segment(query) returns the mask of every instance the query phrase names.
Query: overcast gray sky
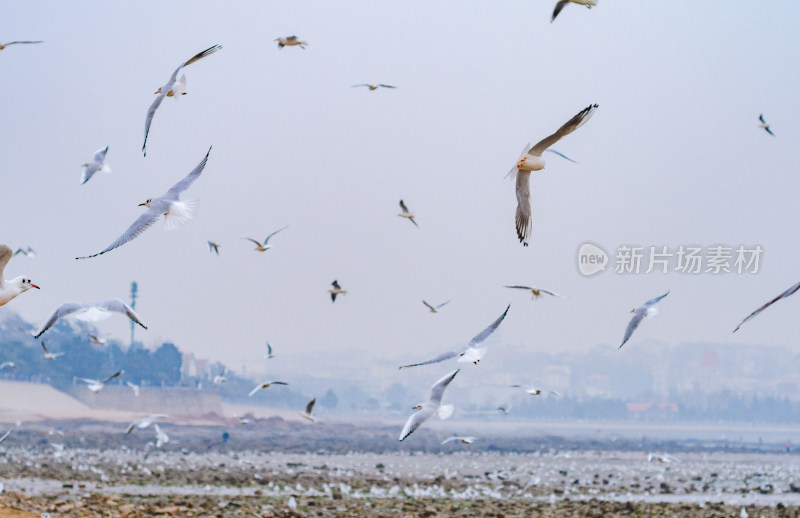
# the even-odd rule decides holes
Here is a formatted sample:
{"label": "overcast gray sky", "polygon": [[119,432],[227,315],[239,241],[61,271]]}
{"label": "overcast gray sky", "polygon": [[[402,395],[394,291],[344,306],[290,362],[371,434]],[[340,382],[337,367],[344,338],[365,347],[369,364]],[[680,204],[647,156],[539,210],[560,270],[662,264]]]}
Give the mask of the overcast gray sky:
{"label": "overcast gray sky", "polygon": [[[800,298],[783,301],[733,335],[730,330],[751,311],[799,280],[796,194],[800,188],[798,66],[800,4],[775,3],[602,0],[593,10],[570,4],[551,25],[552,0],[488,2],[2,2],[0,40],[43,39],[44,45],[11,47],[0,52],[3,243],[37,249],[36,259],[13,258],[5,277],[26,273],[41,287],[4,306],[40,325],[61,302],[127,298],[131,280],[139,282],[138,312],[151,329],[138,335],[148,346],[171,340],[184,350],[237,367],[260,359],[266,338],[298,362],[357,350],[356,366],[396,356],[418,361],[470,338],[512,304],[498,340],[539,349],[570,350],[620,342],[631,308],[670,289],[659,318],[645,323],[625,347],[649,340],[768,344],[796,346]],[[576,270],[575,251],[587,239],[612,251],[619,245],[761,245],[764,251],[758,275],[619,275],[609,272],[585,279]],[[601,105],[592,120],[554,146],[580,164],[546,154],[547,169],[532,175],[533,228],[531,246],[523,249],[514,235],[514,182],[503,179],[525,143],[542,139],[591,102]],[[166,190],[199,162],[210,145],[214,146],[205,172],[186,194],[201,201],[196,219],[173,232],[163,232],[161,223],[123,247],[93,260],[73,260],[106,247],[142,212],[137,204]],[[185,69],[189,95],[162,103],[152,124],[146,159],[141,153],[144,119],[154,94],[179,63],[217,42],[223,50]],[[98,175],[81,187],[81,165],[106,144],[113,175]],[[533,284],[565,294],[569,299],[531,301],[528,294],[501,288],[505,284]],[[260,238],[287,224],[269,252],[259,255],[242,236]],[[308,49],[277,48],[274,39],[292,33],[309,42]],[[126,338],[128,323],[118,318],[98,325],[110,336]],[[418,217],[419,229],[397,216],[401,197]],[[332,305],[326,291],[334,278],[350,293]],[[398,89],[372,92],[350,86],[364,81],[397,85]],[[431,316],[420,302],[452,301],[441,314]],[[772,138],[756,126],[762,112],[777,136]],[[221,242],[220,257],[209,253],[206,240]]]}

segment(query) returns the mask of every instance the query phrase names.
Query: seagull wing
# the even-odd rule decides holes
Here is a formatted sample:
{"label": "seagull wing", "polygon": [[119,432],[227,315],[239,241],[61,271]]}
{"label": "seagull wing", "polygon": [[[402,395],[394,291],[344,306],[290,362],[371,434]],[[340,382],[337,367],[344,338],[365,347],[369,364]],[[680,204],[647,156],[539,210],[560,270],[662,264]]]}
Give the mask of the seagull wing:
{"label": "seagull wing", "polygon": [[566,298],[564,296],[554,292],[547,290],[541,289],[540,287],[539,291],[546,294],[556,297],[561,298]]}
{"label": "seagull wing", "polygon": [[85,309],[88,308],[86,304],[71,302],[66,302],[57,308],[50,318],[37,332],[34,336],[34,338],[38,338],[56,322],[61,318]]}
{"label": "seagull wing", "polygon": [[339,284],[337,280],[334,280],[332,283],[332,287],[333,285],[334,289],[339,290],[341,289]]}
{"label": "seagull wing", "polygon": [[658,297],[649,300],[644,303],[644,308],[654,305],[667,296],[670,292],[669,291],[664,294]]}
{"label": "seagull wing", "polygon": [[418,363],[411,364],[400,366],[399,369],[407,368],[437,363],[459,356],[462,352],[468,348],[462,347],[456,350],[449,351],[429,360]]}
{"label": "seagull wing", "polygon": [[105,157],[109,148],[107,145],[105,148],[102,148],[98,150],[94,153],[94,160],[102,164],[102,163],[105,159]]}
{"label": "seagull wing", "polygon": [[624,337],[622,342],[618,349],[621,349],[629,339],[633,333],[638,327],[645,316],[646,312],[646,308],[641,307],[637,308],[633,317],[629,323],[626,329]]}
{"label": "seagull wing", "polygon": [[513,289],[517,289],[532,290],[533,288],[528,286],[516,285],[504,285],[504,287]]}
{"label": "seagull wing", "polygon": [[168,192],[162,197],[169,200],[177,200],[180,194],[187,190],[190,186],[201,174],[207,162],[211,150],[211,146],[206,155],[196,167],[184,178],[177,183],[167,191]]}
{"label": "seagull wing", "polygon": [[248,240],[255,244],[256,246],[261,247],[263,246],[260,242],[254,239],[250,238],[241,238],[247,240]]}
{"label": "seagull wing", "polygon": [[49,354],[49,352],[44,342],[42,341],[41,340],[41,345],[43,350],[45,354]]}
{"label": "seagull wing", "polygon": [[764,119],[763,114],[760,114],[759,117],[759,119],[761,123],[766,124],[765,120]]}
{"label": "seagull wing", "polygon": [[11,258],[14,254],[11,248],[4,244],[0,244],[0,287],[3,283],[3,273],[4,269]]}
{"label": "seagull wing", "polygon": [[552,149],[546,149],[545,151],[553,153],[571,162],[576,163],[578,163],[576,161],[557,151]]}
{"label": "seagull wing", "polygon": [[247,395],[250,397],[251,397],[257,392],[263,388],[264,388],[265,383],[264,385],[263,383],[258,385]]}
{"label": "seagull wing", "polygon": [[459,440],[461,439],[457,436],[451,436],[444,440],[441,444],[443,445],[449,442]]}
{"label": "seagull wing", "polygon": [[436,306],[436,309],[438,309],[446,305],[452,301],[449,300],[447,301],[442,303]]}
{"label": "seagull wing", "polygon": [[519,240],[526,246],[531,227],[530,185],[530,171],[519,170],[517,174],[516,185],[515,191],[518,204],[516,209],[515,222],[516,230]]}
{"label": "seagull wing", "polygon": [[265,247],[271,237],[289,227],[287,226],[284,227],[279,229],[275,231],[268,235],[264,241],[264,245]]}
{"label": "seagull wing", "polygon": [[307,415],[311,415],[314,406],[317,398],[313,398],[306,406],[305,412]]}
{"label": "seagull wing", "polygon": [[93,162],[87,165],[82,174],[81,179],[81,185],[82,185],[89,181],[94,174],[100,169],[101,165],[97,161],[93,161]]}
{"label": "seagull wing", "polygon": [[582,110],[566,123],[559,128],[556,132],[537,143],[528,153],[534,156],[541,156],[544,151],[549,147],[584,124],[593,114],[598,105],[594,104],[587,107]]}
{"label": "seagull wing", "polygon": [[764,128],[770,135],[775,136],[774,134],[769,127],[770,126],[768,126]]}
{"label": "seagull wing", "polygon": [[181,68],[185,67],[223,48],[222,46],[217,44],[212,46],[197,54],[182,64],[173,74],[173,79],[177,78],[177,75]]}
{"label": "seagull wing", "polygon": [[399,441],[402,441],[412,433],[426,420],[434,413],[434,409],[427,406],[411,415],[407,421],[399,437]]}
{"label": "seagull wing", "polygon": [[127,304],[121,300],[116,298],[94,304],[94,306],[105,310],[122,314],[126,316],[131,320],[145,329],[148,328],[141,321],[141,317]]}
{"label": "seagull wing", "polygon": [[101,384],[105,384],[110,381],[120,376],[124,371],[125,370],[120,370],[115,373],[100,382]]}
{"label": "seagull wing", "polygon": [[774,303],[782,299],[790,296],[799,290],[800,290],[800,282],[797,283],[779,295],[757,309],[749,315],[734,329],[734,333],[744,324],[756,316],[761,312],[770,306]]}
{"label": "seagull wing", "polygon": [[452,381],[458,373],[459,373],[460,369],[456,369],[456,370],[446,375],[433,384],[431,388],[431,393],[428,402],[430,403],[434,403],[438,406],[441,401],[444,392],[446,388]]}
{"label": "seagull wing", "polygon": [[570,0],[560,0],[556,5],[551,18],[551,23],[552,23],[564,7],[568,4]]}
{"label": "seagull wing", "polygon": [[497,328],[504,319],[507,313],[510,308],[510,305],[508,305],[504,312],[489,326],[471,339],[467,348],[476,346],[488,338]]}
{"label": "seagull wing", "polygon": [[146,155],[146,144],[151,124],[155,113],[158,108],[162,102],[168,92],[170,88],[169,89],[166,85],[161,88],[161,92],[154,100],[148,109],[146,117],[144,136],[144,140],[142,150],[145,157]]}
{"label": "seagull wing", "polygon": [[17,44],[34,44],[43,43],[43,41],[13,41],[2,45],[7,46]]}
{"label": "seagull wing", "polygon": [[267,343],[268,355],[272,356],[272,348],[268,341]]}
{"label": "seagull wing", "polygon": [[401,209],[404,214],[408,214],[409,212],[409,211],[405,204],[403,200],[401,199],[399,202]]}
{"label": "seagull wing", "polygon": [[116,240],[103,250],[92,255],[86,256],[76,257],[76,259],[83,259],[96,257],[123,245],[139,236],[143,232],[154,224],[163,213],[163,207],[151,206],[149,209],[139,216],[129,228]]}
{"label": "seagull wing", "polygon": [[433,311],[435,308],[425,301],[423,299],[423,304],[431,310]]}
{"label": "seagull wing", "polygon": [[395,86],[383,84],[378,84],[377,86],[381,87],[386,88],[396,89],[397,87]]}

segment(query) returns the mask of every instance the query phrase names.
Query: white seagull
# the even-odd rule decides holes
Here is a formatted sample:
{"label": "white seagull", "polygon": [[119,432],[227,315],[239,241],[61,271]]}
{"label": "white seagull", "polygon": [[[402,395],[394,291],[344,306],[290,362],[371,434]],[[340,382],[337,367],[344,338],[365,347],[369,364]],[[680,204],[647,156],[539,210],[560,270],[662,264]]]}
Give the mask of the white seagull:
{"label": "white seagull", "polygon": [[418,228],[418,224],[416,223],[414,214],[410,212],[402,199],[399,202],[402,212],[402,213],[397,215],[400,217],[405,218],[412,222]]}
{"label": "white seagull", "polygon": [[0,370],[2,370],[8,367],[9,368],[14,368],[16,364],[12,361],[5,361],[0,364]]}
{"label": "white seagull", "polygon": [[669,294],[669,291],[658,297],[648,300],[641,306],[630,311],[634,314],[626,329],[622,343],[618,348],[619,350],[626,343],[645,317],[652,318],[658,314],[658,310],[655,305],[661,300]]}
{"label": "white seagull", "polygon": [[23,248],[19,248],[14,252],[14,256],[18,255],[16,254],[21,254],[25,256],[29,259],[33,259],[36,255],[35,251],[29,246],[24,249]]}
{"label": "white seagull", "polygon": [[125,432],[126,435],[132,433],[136,428],[141,429],[145,429],[151,425],[155,420],[163,418],[168,418],[169,416],[165,414],[152,414],[144,418],[134,422],[129,425]]}
{"label": "white seagull", "polygon": [[268,382],[263,382],[255,387],[249,394],[249,397],[251,397],[260,390],[265,389],[273,385],[288,385],[288,383],[280,381],[272,381]]}
{"label": "white seagull", "polygon": [[272,248],[272,245],[269,245],[268,243],[271,237],[289,227],[287,226],[279,229],[273,232],[267,236],[263,243],[251,238],[246,237],[242,239],[248,240],[255,244],[256,248],[254,249],[259,252],[264,252]]}
{"label": "white seagull", "polygon": [[334,289],[328,290],[331,296],[332,304],[335,300],[337,295],[342,295],[347,294],[347,291],[342,289],[341,288],[337,280],[335,280],[331,283]]}
{"label": "white seagull", "polygon": [[591,10],[591,6],[592,7],[597,5],[597,0],[560,0],[556,5],[552,15],[551,22],[552,23],[561,11],[567,4],[572,3],[580,5],[584,5]]}
{"label": "white seagull", "polygon": [[127,381],[126,384],[129,387],[133,390],[135,397],[138,397],[140,393],[140,387],[130,381]]}
{"label": "white seagull", "polygon": [[428,308],[431,313],[438,313],[438,310],[447,304],[452,301],[449,300],[440,304],[433,306],[428,303],[424,300],[422,300],[422,303]]}
{"label": "white seagull", "polygon": [[764,310],[776,302],[790,296],[799,290],[800,290],[800,281],[798,283],[792,286],[785,291],[763,305],[754,311],[743,320],[737,326],[733,331],[734,333],[743,325],[747,322],[752,319]]}
{"label": "white seagull", "polygon": [[69,316],[74,314],[77,319],[87,322],[94,322],[104,320],[111,317],[115,312],[126,316],[131,320],[145,329],[148,327],[142,323],[138,314],[128,305],[119,299],[115,299],[92,303],[87,303],[67,302],[58,307],[47,322],[34,334],[34,338],[38,338],[61,318]]}
{"label": "white seagull", "polygon": [[104,388],[105,384],[123,374],[125,370],[120,370],[108,377],[102,380],[91,379],[87,378],[78,378],[82,381],[88,384],[87,387],[89,390],[96,394]]}
{"label": "white seagull", "polygon": [[159,448],[165,444],[169,442],[169,436],[164,432],[160,428],[157,423],[153,425],[156,433],[157,440],[156,444],[156,448]]}
{"label": "white seagull", "polygon": [[0,50],[2,50],[11,45],[20,44],[36,44],[43,43],[43,41],[13,41],[6,43],[0,44]]}
{"label": "white seagull", "polygon": [[182,94],[185,94],[185,75],[181,78],[180,82],[177,82],[177,76],[181,69],[221,49],[221,45],[215,45],[197,54],[182,64],[175,70],[167,83],[155,92],[158,95],[149,108],[146,117],[144,139],[142,150],[146,157],[146,144],[151,124],[156,111],[166,96],[170,96],[176,99]]}
{"label": "white seagull", "polygon": [[94,174],[98,172],[111,173],[111,168],[107,165],[103,164],[109,147],[107,146],[104,148],[98,149],[94,154],[92,162],[81,164],[84,169],[81,179],[81,185],[82,185],[89,181]]}
{"label": "white seagull", "polygon": [[513,289],[517,289],[530,290],[532,294],[532,299],[537,301],[539,297],[544,294],[560,298],[567,298],[562,295],[558,294],[554,292],[535,287],[526,286],[518,285],[505,285],[504,287]]}
{"label": "white seagull", "polygon": [[441,444],[443,445],[449,442],[453,441],[457,441],[463,444],[472,444],[477,438],[470,436],[452,436],[445,439]]}
{"label": "white seagull", "polygon": [[97,337],[97,336],[89,334],[90,339],[91,343],[100,345],[104,345],[107,343],[107,339]]}
{"label": "white seagull", "polygon": [[432,359],[423,362],[400,366],[399,369],[424,365],[441,362],[452,358],[459,357],[459,362],[472,362],[477,364],[485,353],[486,347],[477,347],[491,335],[504,319],[511,305],[509,305],[500,317],[496,319],[493,323],[474,337],[468,344],[442,354]]}
{"label": "white seagull", "polygon": [[76,259],[92,258],[101,255],[125,244],[134,239],[151,226],[163,215],[166,230],[171,230],[193,219],[197,203],[196,200],[180,200],[181,194],[188,189],[191,185],[201,174],[207,162],[211,147],[202,160],[188,175],[173,186],[165,193],[158,197],[150,199],[138,205],[149,208],[144,213],[140,215],[122,235],[102,251],[88,256],[78,257]]}
{"label": "white seagull", "polygon": [[517,207],[515,221],[517,234],[520,241],[524,246],[528,246],[528,239],[531,228],[530,183],[530,172],[544,169],[546,163],[541,157],[544,151],[565,136],[571,133],[581,126],[592,116],[598,105],[594,104],[582,110],[566,123],[559,128],[555,133],[542,140],[533,147],[526,146],[515,166],[508,174],[516,173],[516,187]]}
{"label": "white seagull", "polygon": [[352,87],[367,87],[370,91],[374,91],[380,88],[396,89],[397,87],[395,86],[383,84],[355,84],[357,85],[352,85]]}
{"label": "white seagull", "polygon": [[[511,385],[512,388],[523,388],[527,394],[538,396],[543,394],[543,389],[536,387],[527,387],[517,384]],[[547,393],[554,395],[561,398],[561,394],[556,391],[548,390]]]}
{"label": "white seagull", "polygon": [[13,278],[15,279],[5,280],[3,277],[4,270],[7,264],[14,254],[9,246],[0,243],[0,306],[4,305],[20,294],[32,288],[39,289],[39,286],[32,283],[31,279],[24,275]]}
{"label": "white seagull", "polygon": [[316,421],[312,414],[314,405],[315,405],[316,398],[313,398],[306,406],[305,411],[298,414],[302,417],[312,422]]}
{"label": "white seagull", "polygon": [[281,37],[275,39],[278,43],[278,48],[282,48],[286,46],[300,46],[300,48],[305,49],[305,46],[308,45],[307,42],[299,40],[296,35],[291,35],[293,36]]}
{"label": "white seagull", "polygon": [[762,114],[759,115],[759,120],[760,122],[759,127],[762,128],[768,133],[773,136],[775,136],[773,132],[771,130],[769,126],[766,122]]}
{"label": "white seagull", "polygon": [[460,368],[446,375],[435,383],[431,388],[431,392],[427,401],[413,407],[418,411],[411,415],[405,425],[399,437],[399,441],[402,441],[412,433],[426,420],[436,413],[442,419],[446,419],[450,417],[454,410],[454,405],[441,405],[442,396],[446,388],[458,373]]}
{"label": "white seagull", "polygon": [[45,360],[54,360],[60,356],[64,355],[64,352],[56,353],[50,353],[44,342],[45,341],[41,341],[41,345],[43,350],[43,356]]}

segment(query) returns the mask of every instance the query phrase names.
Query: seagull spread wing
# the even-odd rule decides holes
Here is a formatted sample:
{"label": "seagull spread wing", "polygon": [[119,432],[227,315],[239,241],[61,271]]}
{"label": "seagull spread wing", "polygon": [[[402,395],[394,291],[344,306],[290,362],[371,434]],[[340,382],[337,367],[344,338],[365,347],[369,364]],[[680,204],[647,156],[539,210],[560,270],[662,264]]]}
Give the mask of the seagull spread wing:
{"label": "seagull spread wing", "polygon": [[776,302],[780,300],[790,296],[799,290],[800,290],[800,281],[782,293],[757,309],[749,315],[743,320],[737,326],[733,331],[734,333],[743,325],[747,322],[752,319],[764,310]]}
{"label": "seagull spread wing", "polygon": [[646,312],[646,308],[640,307],[635,310],[634,315],[627,327],[625,333],[623,340],[621,344],[618,348],[619,350],[627,342],[639,325],[645,316]]}
{"label": "seagull spread wing", "polygon": [[66,302],[57,308],[50,318],[34,336],[34,338],[38,338],[46,331],[57,321],[61,318],[83,310],[87,307],[83,304],[72,302]]}
{"label": "seagull spread wing", "polygon": [[578,163],[576,161],[563,154],[558,151],[551,149],[546,149],[545,151],[553,153],[571,162],[576,163]]}
{"label": "seagull spread wing", "polygon": [[541,156],[544,151],[549,147],[584,124],[593,114],[598,105],[594,104],[587,107],[582,110],[566,123],[559,128],[556,132],[537,143],[528,153],[534,156]]}
{"label": "seagull spread wing", "polygon": [[551,18],[551,23],[552,23],[564,7],[568,4],[570,0],[560,0],[556,5]]}
{"label": "seagull spread wing", "polygon": [[409,212],[409,211],[405,204],[403,200],[401,199],[399,202],[401,209],[404,214],[408,214]]}
{"label": "seagull spread wing", "polygon": [[4,269],[11,258],[14,254],[10,247],[4,244],[0,244],[0,287],[3,283],[3,273]]}
{"label": "seagull spread wing", "polygon": [[316,398],[314,398],[308,403],[306,407],[305,412],[307,415],[311,415],[314,406],[316,401]]}
{"label": "seagull spread wing", "polygon": [[399,436],[399,440],[402,441],[412,433],[426,420],[438,410],[444,391],[460,370],[457,369],[437,381],[431,388],[431,393],[427,402],[422,405],[422,408],[410,416]]}
{"label": "seagull spread wing", "polygon": [[502,315],[497,319],[489,326],[474,337],[472,339],[468,345],[468,347],[474,347],[476,346],[488,338],[497,328],[504,319],[507,313],[510,308],[509,304]]}
{"label": "seagull spread wing", "polygon": [[764,129],[770,134],[770,135],[775,136],[775,135],[767,125]]}
{"label": "seagull spread wing", "polygon": [[531,290],[534,288],[527,286],[516,285],[510,286],[511,285],[506,285],[503,287],[515,289],[520,289]]}
{"label": "seagull spread wing", "polygon": [[109,148],[107,145],[105,148],[102,148],[98,150],[94,153],[94,160],[100,163],[102,163],[105,159],[105,157]]}
{"label": "seagull spread wing", "polygon": [[191,185],[200,175],[206,165],[212,147],[210,147],[206,155],[196,167],[184,178],[177,183],[167,191],[168,192],[162,197],[169,200],[178,200],[180,194],[187,190]]}
{"label": "seagull spread wing", "polygon": [[153,206],[139,216],[123,234],[103,250],[97,253],[87,256],[76,257],[76,259],[83,259],[97,257],[125,244],[134,239],[154,224],[163,213],[160,207]]}
{"label": "seagull spread wing", "polygon": [[451,302],[450,300],[447,301],[442,303],[436,306],[436,309],[439,309],[444,306]]}
{"label": "seagull spread wing", "polygon": [[125,371],[121,370],[120,370],[115,373],[100,382],[103,385],[114,379],[118,377]]}
{"label": "seagull spread wing", "polygon": [[396,89],[397,87],[395,86],[383,84],[378,84],[377,86],[381,87],[386,88]]}
{"label": "seagull spread wing", "polygon": [[515,221],[516,231],[519,239],[525,246],[529,245],[527,241],[530,233],[531,225],[530,188],[530,171],[519,170],[517,174],[516,187],[516,196],[518,204],[516,210]]}
{"label": "seagull spread wing", "polygon": [[759,117],[759,119],[761,123],[766,124],[765,120],[764,119],[763,114],[760,114]]}
{"label": "seagull spread wing", "polygon": [[436,411],[433,408],[423,407],[423,409],[419,410],[410,416],[405,425],[398,439],[402,441],[415,431],[415,430]]}
{"label": "seagull spread wing", "polygon": [[670,292],[669,291],[664,294],[658,297],[649,300],[644,303],[644,308],[654,305],[667,296]]}
{"label": "seagull spread wing", "polygon": [[435,308],[428,303],[424,300],[423,299],[422,303],[432,311],[435,309]]}
{"label": "seagull spread wing", "polygon": [[34,44],[43,43],[43,41],[15,41],[3,44],[3,46],[7,46],[17,44]]}
{"label": "seagull spread wing", "polygon": [[288,226],[286,226],[284,227],[279,229],[273,232],[266,237],[264,241],[264,246],[266,246],[270,238],[276,234],[288,228]]}

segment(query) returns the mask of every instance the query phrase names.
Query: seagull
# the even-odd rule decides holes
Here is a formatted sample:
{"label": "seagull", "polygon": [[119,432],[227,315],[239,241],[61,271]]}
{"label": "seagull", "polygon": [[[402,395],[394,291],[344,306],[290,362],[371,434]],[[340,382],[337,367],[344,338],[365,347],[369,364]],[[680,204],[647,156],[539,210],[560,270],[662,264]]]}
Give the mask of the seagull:
{"label": "seagull", "polygon": [[451,358],[458,357],[460,362],[472,361],[473,363],[477,364],[485,353],[485,347],[477,348],[478,345],[484,341],[491,335],[504,319],[510,307],[510,304],[500,317],[494,321],[491,325],[482,331],[477,335],[466,345],[442,354],[432,359],[418,363],[400,366],[399,369],[424,365],[441,362]]}
{"label": "seagull", "polygon": [[526,145],[518,162],[509,174],[516,173],[516,188],[517,206],[515,223],[518,237],[524,246],[528,246],[528,239],[531,227],[530,184],[530,172],[544,169],[546,163],[541,157],[543,152],[549,147],[584,124],[594,113],[598,105],[594,104],[583,109],[554,133],[532,147]]}
{"label": "seagull", "polygon": [[208,152],[199,164],[184,178],[173,186],[165,193],[157,198],[149,199],[138,206],[146,206],[148,210],[141,214],[127,230],[116,240],[102,251],[92,255],[75,258],[80,259],[92,258],[103,254],[123,245],[139,236],[143,232],[157,221],[162,214],[165,218],[165,230],[171,230],[187,222],[193,218],[195,209],[197,204],[196,200],[188,200],[180,201],[180,195],[189,188],[194,181],[200,176],[206,164],[211,148],[209,148]]}
{"label": "seagull", "polygon": [[271,345],[270,345],[269,342],[266,343],[267,347],[267,354],[265,355],[265,359],[270,359],[274,358]]}
{"label": "seagull", "polygon": [[154,427],[157,437],[156,448],[160,448],[163,445],[169,442],[169,436],[164,432],[160,428],[157,423],[153,425]]}
{"label": "seagull", "polygon": [[286,46],[300,46],[300,48],[305,49],[305,46],[308,45],[307,42],[299,40],[296,36],[293,35],[291,36],[275,38],[277,39],[273,40],[278,42],[278,48],[282,48]]}
{"label": "seagull", "polygon": [[[513,388],[524,388],[526,393],[528,394],[537,396],[543,394],[543,389],[536,387],[531,387],[527,388],[521,385],[515,384],[510,386]],[[554,395],[561,398],[561,394],[557,392],[552,390],[548,390],[547,393]]]}
{"label": "seagull", "polygon": [[441,444],[443,445],[449,442],[453,441],[457,441],[463,444],[472,444],[477,438],[470,436],[451,436],[444,440]]}
{"label": "seagull", "polygon": [[78,378],[82,381],[88,384],[87,388],[91,391],[96,394],[103,389],[106,383],[118,377],[125,372],[124,370],[120,370],[108,377],[102,380],[91,379],[85,378]]}
{"label": "seagull", "polygon": [[768,133],[773,136],[775,136],[773,132],[771,130],[769,126],[764,119],[763,114],[759,114],[759,119],[761,123],[758,127],[762,128]]}
{"label": "seagull", "polygon": [[622,343],[618,348],[619,350],[626,343],[645,317],[651,318],[657,315],[658,311],[655,305],[661,300],[669,294],[669,290],[668,292],[658,297],[648,300],[641,306],[630,311],[635,314],[627,326]]}
{"label": "seagull", "polygon": [[497,407],[497,410],[501,412],[505,415],[508,415],[510,412],[510,405],[506,406],[503,406]]}
{"label": "seagull", "polygon": [[532,293],[532,299],[537,300],[543,294],[544,294],[560,298],[567,298],[563,296],[554,292],[535,287],[516,285],[511,286],[506,284],[504,287],[514,289],[519,289],[530,290]]}
{"label": "seagull", "polygon": [[391,85],[381,84],[359,84],[355,85],[352,85],[352,87],[365,87],[369,88],[370,91],[374,91],[378,89],[379,88],[383,88],[396,89],[397,87]]}
{"label": "seagull", "polygon": [[81,179],[81,185],[82,185],[89,181],[96,172],[111,173],[111,168],[104,164],[106,154],[109,149],[107,145],[105,148],[98,149],[94,154],[92,162],[81,164],[84,169]]}
{"label": "seagull", "polygon": [[677,458],[672,456],[668,454],[661,454],[648,453],[647,458],[647,463],[655,462],[662,463],[666,463],[681,462]]}
{"label": "seagull", "polygon": [[304,412],[299,413],[302,417],[312,422],[316,421],[312,414],[314,405],[315,405],[316,398],[314,398],[307,404]]}
{"label": "seagull", "polygon": [[140,393],[140,387],[137,385],[127,380],[126,385],[128,386],[133,390],[135,397],[138,397]]}
{"label": "seagull", "polygon": [[270,238],[276,234],[289,227],[287,226],[279,229],[273,232],[267,236],[263,243],[260,242],[254,239],[245,237],[244,239],[248,240],[255,244],[256,246],[255,250],[259,252],[264,252],[272,248],[272,245],[268,244]]}
{"label": "seagull", "polygon": [[217,375],[213,378],[213,383],[216,387],[222,383],[227,382],[226,373],[227,375],[227,368],[224,368],[221,374]]}
{"label": "seagull", "polygon": [[5,434],[0,437],[0,443],[4,442],[13,430],[14,428],[14,426],[12,426]]}
{"label": "seagull", "polygon": [[592,7],[597,5],[597,0],[560,0],[556,5],[552,15],[551,22],[552,23],[564,7],[571,2],[580,5],[584,5],[591,10],[591,6]]}
{"label": "seagull", "polygon": [[215,252],[219,257],[219,247],[222,246],[217,243],[211,241],[207,241],[207,242],[209,246],[209,251],[211,252]]}
{"label": "seagull", "polygon": [[92,303],[87,303],[67,302],[58,307],[47,322],[32,336],[37,339],[54,324],[60,319],[74,314],[77,319],[88,322],[94,322],[104,320],[112,316],[113,313],[118,313],[126,316],[131,320],[145,329],[148,327],[142,323],[138,314],[128,305],[119,299],[114,299]]}
{"label": "seagull", "polygon": [[331,283],[334,289],[328,291],[330,294],[332,302],[335,302],[336,296],[340,294],[342,295],[347,294],[347,290],[342,290],[337,280],[335,280]]}
{"label": "seagull", "polygon": [[11,361],[6,361],[1,364],[0,365],[0,370],[2,370],[6,368],[6,367],[10,368],[14,368],[16,366],[15,362]]}
{"label": "seagull", "polygon": [[125,432],[126,435],[132,433],[136,428],[141,429],[145,429],[151,425],[156,420],[162,418],[168,418],[169,416],[165,414],[152,414],[144,418],[134,422],[129,425]]}
{"label": "seagull", "polygon": [[250,419],[246,417],[242,416],[240,417],[238,417],[239,423],[242,425],[246,425],[250,423]]}
{"label": "seagull", "polygon": [[412,433],[426,420],[436,413],[442,419],[446,419],[450,417],[454,410],[454,405],[441,405],[441,399],[446,388],[458,373],[461,369],[457,369],[446,375],[437,381],[431,388],[431,392],[427,401],[412,407],[418,411],[411,415],[405,425],[399,437],[399,441],[402,441]]}
{"label": "seagull", "polygon": [[431,313],[438,313],[439,309],[447,304],[452,301],[449,300],[440,304],[436,306],[433,306],[428,303],[424,300],[422,300],[422,303],[429,309]]}
{"label": "seagull", "polygon": [[263,382],[255,387],[249,394],[249,397],[251,397],[260,390],[265,389],[273,385],[288,385],[288,383],[280,381],[272,381],[268,382]]}
{"label": "seagull", "polygon": [[399,202],[402,212],[401,214],[398,214],[399,217],[406,218],[412,222],[418,228],[418,224],[416,223],[414,214],[410,213],[403,200],[401,199]]}
{"label": "seagull", "polygon": [[97,337],[97,336],[93,335],[89,335],[91,343],[100,345],[104,345],[107,343],[107,339]]}
{"label": "seagull", "polygon": [[760,307],[754,311],[743,320],[737,326],[733,331],[734,333],[744,324],[756,316],[761,312],[776,302],[782,299],[789,297],[800,289],[800,281],[798,283],[792,286],[788,289]]}
{"label": "seagull", "polygon": [[5,44],[0,44],[0,50],[2,50],[11,45],[20,44],[36,44],[43,43],[43,41],[11,41],[13,42],[3,43]]}
{"label": "seagull", "polygon": [[14,252],[14,257],[18,254],[22,254],[28,258],[29,259],[33,259],[36,255],[35,251],[29,246],[25,248],[27,249],[19,248]]}
{"label": "seagull", "polygon": [[64,352],[56,353],[50,353],[45,344],[44,341],[41,341],[41,344],[44,354],[43,356],[45,360],[53,360],[59,357],[60,356],[64,355]]}
{"label": "seagull", "polygon": [[221,45],[215,45],[197,54],[179,66],[173,73],[169,81],[155,92],[158,95],[149,108],[147,112],[145,125],[144,142],[142,150],[146,157],[146,144],[150,127],[155,113],[158,108],[166,96],[174,97],[176,100],[179,95],[175,94],[185,94],[185,74],[176,86],[177,76],[181,69],[221,49]]}
{"label": "seagull", "polygon": [[3,279],[3,272],[7,264],[14,254],[9,246],[0,243],[0,306],[4,305],[20,294],[32,288],[39,289],[39,286],[32,283],[31,279],[26,276],[19,276],[9,280]]}

